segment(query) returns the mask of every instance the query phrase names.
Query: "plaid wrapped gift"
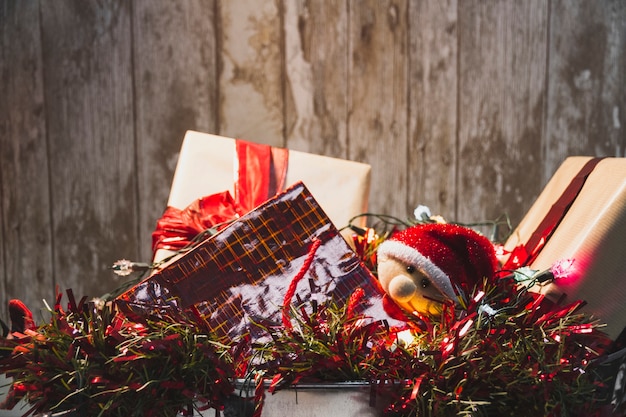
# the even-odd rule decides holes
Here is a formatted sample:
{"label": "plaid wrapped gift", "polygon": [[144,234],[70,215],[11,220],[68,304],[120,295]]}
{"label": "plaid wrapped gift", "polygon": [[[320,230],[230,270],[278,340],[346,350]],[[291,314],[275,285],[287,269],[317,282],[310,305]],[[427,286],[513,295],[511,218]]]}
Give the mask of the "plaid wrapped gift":
{"label": "plaid wrapped gift", "polygon": [[367,296],[361,312],[374,319],[389,319],[381,306],[382,293],[375,278],[364,266],[303,184],[296,184],[240,218],[173,262],[144,280],[118,297],[116,303],[120,309],[131,316],[162,315],[170,311],[196,309],[212,330],[219,334],[234,338],[250,330],[250,320],[259,317],[279,322],[284,295],[292,280],[300,270],[314,240],[321,240],[313,263],[297,288],[296,296],[304,300],[313,299],[320,302],[329,297],[340,303],[348,298],[356,288],[363,288]]}

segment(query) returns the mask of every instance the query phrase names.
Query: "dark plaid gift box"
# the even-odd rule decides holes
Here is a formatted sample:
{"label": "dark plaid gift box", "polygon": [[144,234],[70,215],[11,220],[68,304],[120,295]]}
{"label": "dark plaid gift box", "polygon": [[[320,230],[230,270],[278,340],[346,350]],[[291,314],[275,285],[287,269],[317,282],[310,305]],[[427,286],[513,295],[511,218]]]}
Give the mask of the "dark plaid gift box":
{"label": "dark plaid gift box", "polygon": [[118,297],[116,303],[121,310],[132,316],[161,315],[181,310],[197,309],[202,317],[217,334],[235,337],[249,330],[250,320],[259,317],[279,322],[284,295],[292,280],[300,270],[315,239],[320,240],[321,244],[316,251],[314,261],[297,288],[296,297],[306,300],[314,299],[319,302],[331,297],[341,305],[357,287],[363,288],[367,296],[361,311],[373,319],[389,319],[382,308],[381,293],[375,279],[364,266],[303,184],[298,183],[242,217]]}

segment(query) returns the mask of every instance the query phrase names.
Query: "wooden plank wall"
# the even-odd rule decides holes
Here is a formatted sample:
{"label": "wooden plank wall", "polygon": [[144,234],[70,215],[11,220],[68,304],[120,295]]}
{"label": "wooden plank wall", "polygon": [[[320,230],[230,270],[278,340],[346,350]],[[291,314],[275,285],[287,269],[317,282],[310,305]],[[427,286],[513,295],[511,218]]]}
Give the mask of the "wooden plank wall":
{"label": "wooden plank wall", "polygon": [[373,167],[370,211],[407,217],[419,203],[454,221],[491,220],[506,212],[514,224],[519,221],[560,163],[569,155],[624,156],[626,143],[626,3],[621,0],[512,0],[490,1],[468,0],[184,0],[101,0],[0,0],[0,317],[5,317],[7,299],[17,297],[35,309],[54,297],[55,287],[72,288],[77,295],[99,296],[118,285],[108,268],[117,258],[150,259],[150,233],[164,208],[184,131],[192,129],[368,163]]}

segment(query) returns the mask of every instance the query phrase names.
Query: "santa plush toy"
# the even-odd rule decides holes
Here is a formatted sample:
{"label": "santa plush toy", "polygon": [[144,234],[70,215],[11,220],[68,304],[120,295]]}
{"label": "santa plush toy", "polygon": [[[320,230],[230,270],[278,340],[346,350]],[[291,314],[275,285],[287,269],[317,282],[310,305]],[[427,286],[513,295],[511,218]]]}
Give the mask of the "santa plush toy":
{"label": "santa plush toy", "polygon": [[432,223],[416,225],[396,233],[380,245],[377,252],[378,264],[377,268],[379,281],[387,296],[406,313],[412,315],[439,316],[444,302],[450,300],[455,303],[470,296],[477,285],[482,284],[485,279],[494,280],[498,267],[498,263],[493,245],[486,237],[467,227],[451,224]]}

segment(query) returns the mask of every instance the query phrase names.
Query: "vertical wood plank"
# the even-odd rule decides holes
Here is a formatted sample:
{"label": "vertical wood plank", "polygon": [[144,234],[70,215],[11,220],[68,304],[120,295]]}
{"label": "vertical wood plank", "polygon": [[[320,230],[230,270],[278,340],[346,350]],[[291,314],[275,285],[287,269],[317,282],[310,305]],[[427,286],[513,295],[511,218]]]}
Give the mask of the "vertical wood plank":
{"label": "vertical wood plank", "polygon": [[217,133],[217,80],[215,10],[214,0],[197,0],[181,2],[172,2],[168,0],[145,0],[133,2],[133,56],[135,83],[135,115],[138,157],[137,161],[140,231],[140,253],[144,261],[151,259],[151,235],[157,219],[161,216],[166,206],[180,147],[186,130],[197,130],[210,133]]}
{"label": "vertical wood plank", "polygon": [[409,86],[409,128],[408,201],[415,206],[422,204],[428,206],[433,214],[439,214],[452,221],[456,213],[457,119],[457,44],[458,37],[457,22],[457,0],[412,0],[409,4],[409,65],[410,69]]}
{"label": "vertical wood plank", "polygon": [[0,317],[7,320],[7,299],[19,298],[35,312],[43,307],[42,299],[51,299],[54,295],[50,217],[50,204],[43,84],[39,11],[39,2],[34,0],[20,1],[1,0],[0,5],[0,73],[2,77],[0,81],[0,170],[0,211],[1,215],[0,258]]}
{"label": "vertical wood plank", "polygon": [[137,213],[133,119],[130,16],[129,3],[116,1],[86,2],[79,0],[67,0],[55,2],[41,2],[44,75],[51,178],[52,215],[54,242],[55,280],[61,289],[72,288],[76,295],[98,296],[118,286],[111,278],[110,265],[119,258],[137,258]]}
{"label": "vertical wood plank", "polygon": [[280,0],[221,0],[219,4],[219,17],[221,24],[221,58],[219,124],[220,134],[275,146],[284,146],[283,65],[282,34]]}
{"label": "vertical wood plank", "polygon": [[340,158],[347,158],[347,95],[348,75],[347,70],[348,48],[348,28],[347,3],[343,1],[314,2],[301,0],[285,0],[284,15],[286,84],[285,105],[287,137],[287,146],[292,149]]}
{"label": "vertical wood plank", "polygon": [[[166,200],[183,130],[194,128],[373,164],[371,210],[405,217],[417,203],[429,204],[434,211],[461,221],[487,220],[508,211],[514,222],[521,218],[563,158],[577,153],[625,156],[626,6],[621,0],[500,2],[411,0],[310,2],[306,0],[183,1],[87,2],[76,0],[49,2],[0,0],[1,45],[0,118],[0,289],[3,297],[18,297],[36,306],[51,295],[55,283],[78,294],[99,295],[115,285],[107,268],[115,259],[146,257],[149,234]],[[0,315],[7,299],[0,299]]]}
{"label": "vertical wood plank", "polygon": [[409,209],[407,194],[407,165],[408,157],[407,124],[408,85],[407,26],[407,2],[402,0],[392,1],[350,1],[349,64],[348,158],[372,164],[372,180],[370,198],[370,211],[405,217]]}
{"label": "vertical wood plank", "polygon": [[467,222],[494,219],[506,212],[516,225],[541,190],[542,167],[543,126],[545,107],[545,80],[548,3],[540,0],[520,2],[510,0],[502,2],[465,1],[459,4],[459,108],[458,205],[457,220]]}
{"label": "vertical wood plank", "polygon": [[618,0],[597,1],[551,1],[548,111],[546,141],[546,171],[542,180],[546,181],[568,155],[612,156],[626,156],[626,3]]}

